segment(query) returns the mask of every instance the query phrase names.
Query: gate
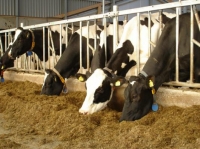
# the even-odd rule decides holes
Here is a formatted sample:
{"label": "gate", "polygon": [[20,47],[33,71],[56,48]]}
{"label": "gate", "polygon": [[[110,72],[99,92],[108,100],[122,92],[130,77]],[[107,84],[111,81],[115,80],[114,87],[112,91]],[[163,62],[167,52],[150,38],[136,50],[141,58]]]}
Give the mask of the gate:
{"label": "gate", "polygon": [[[151,17],[151,13],[157,11],[161,12],[170,10],[174,9],[176,13],[176,74],[175,81],[164,84],[176,86],[184,86],[191,87],[200,88],[200,84],[193,82],[193,74],[194,68],[193,63],[193,48],[194,44],[200,47],[200,43],[193,39],[193,25],[191,28],[191,35],[190,41],[191,45],[190,54],[190,80],[187,82],[179,82],[179,70],[178,48],[178,44],[179,36],[178,38],[180,8],[185,7],[190,7],[191,17],[191,24],[193,24],[194,19],[196,19],[200,29],[199,18],[196,8],[200,4],[200,0],[181,1],[177,2],[173,2],[165,4],[156,5],[139,8],[120,11],[119,12],[117,6],[114,6],[113,9],[114,11],[112,12],[84,17],[64,20],[60,21],[53,22],[34,25],[22,27],[25,29],[29,29],[34,30],[39,29],[43,30],[43,59],[45,59],[45,42],[48,42],[48,57],[54,57],[50,60],[46,61],[40,61],[35,54],[26,54],[22,56],[15,61],[15,68],[8,68],[11,70],[24,71],[28,73],[32,72],[36,72],[43,73],[46,68],[52,68],[60,57],[61,55],[62,44],[64,43],[67,48],[69,38],[68,37],[68,33],[74,33],[79,28],[82,36],[82,26],[87,26],[87,30],[89,33],[89,25],[98,24],[103,24],[105,29],[108,22],[106,21],[112,18],[114,26],[113,28],[114,32],[113,45],[113,50],[116,50],[118,42],[117,36],[118,32],[117,27],[118,29],[118,22],[119,18],[130,19],[134,16],[137,16],[138,23],[137,28],[139,33],[140,28],[139,23],[140,16],[143,12],[148,13],[149,18]],[[11,29],[0,31],[0,54],[4,53],[8,46],[12,42],[12,37],[10,33],[15,31],[15,28]],[[54,45],[51,32],[56,29],[60,34],[60,54],[56,58],[55,52]],[[150,56],[151,50],[155,47],[156,43],[151,42],[151,31],[149,27],[148,31],[149,47],[148,45],[149,54]],[[139,43],[137,48],[136,46],[137,56],[137,73],[139,73],[141,68],[138,62],[140,61],[140,45]],[[97,47],[95,46],[97,41],[97,36],[94,45],[89,45],[88,38],[87,36],[87,51],[90,48],[95,50]],[[48,41],[45,41],[45,32],[47,28],[48,34]],[[82,64],[81,62],[79,71],[83,71]],[[80,55],[80,63],[82,60],[82,55]],[[148,26],[151,26],[150,21],[148,21]],[[162,32],[162,25],[160,25],[160,29]],[[140,38],[138,33],[138,44]],[[81,44],[80,45],[80,52],[82,49]],[[90,69],[88,64],[87,70]],[[34,60],[34,68],[32,64]],[[106,39],[106,33],[104,38]],[[62,28],[66,28],[65,30]],[[5,38],[4,40],[1,38]],[[81,39],[80,43],[82,43]],[[106,44],[106,40],[104,41]],[[52,53],[52,55],[49,54]]]}

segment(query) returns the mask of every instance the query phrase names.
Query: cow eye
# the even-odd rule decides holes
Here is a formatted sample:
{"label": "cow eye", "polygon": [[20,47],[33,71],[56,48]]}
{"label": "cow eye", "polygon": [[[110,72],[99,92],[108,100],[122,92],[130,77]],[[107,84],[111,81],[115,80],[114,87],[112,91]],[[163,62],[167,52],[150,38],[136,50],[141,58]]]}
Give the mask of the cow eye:
{"label": "cow eye", "polygon": [[103,93],[104,91],[102,87],[99,87],[97,90],[98,93]]}

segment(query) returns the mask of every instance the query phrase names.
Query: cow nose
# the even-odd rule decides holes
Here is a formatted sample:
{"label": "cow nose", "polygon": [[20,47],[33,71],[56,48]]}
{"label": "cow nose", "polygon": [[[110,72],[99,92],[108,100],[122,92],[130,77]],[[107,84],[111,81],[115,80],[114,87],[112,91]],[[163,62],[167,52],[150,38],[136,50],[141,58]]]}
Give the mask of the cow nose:
{"label": "cow nose", "polygon": [[84,115],[87,115],[89,113],[86,111],[84,111],[80,109],[79,112],[80,113]]}

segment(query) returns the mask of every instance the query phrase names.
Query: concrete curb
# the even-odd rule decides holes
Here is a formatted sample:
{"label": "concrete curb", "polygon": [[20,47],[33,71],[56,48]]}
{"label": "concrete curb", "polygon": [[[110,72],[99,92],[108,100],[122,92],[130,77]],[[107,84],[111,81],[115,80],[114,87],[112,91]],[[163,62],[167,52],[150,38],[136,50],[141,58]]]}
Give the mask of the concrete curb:
{"label": "concrete curb", "polygon": [[[160,87],[155,96],[156,100],[156,101],[159,105],[166,106],[170,106],[189,107],[195,105],[200,105],[200,90],[194,89],[196,90],[188,89],[180,89],[172,88]],[[5,71],[4,74],[4,76],[5,80],[20,81],[28,81],[33,82],[38,84],[42,84],[43,82],[44,75],[38,74],[30,74],[26,73],[9,71]],[[67,80],[67,86],[69,91],[85,91],[85,83],[80,82],[77,80],[73,78],[71,78]],[[121,98],[123,98],[123,94],[125,87],[122,87],[115,90],[115,96],[121,96]]]}

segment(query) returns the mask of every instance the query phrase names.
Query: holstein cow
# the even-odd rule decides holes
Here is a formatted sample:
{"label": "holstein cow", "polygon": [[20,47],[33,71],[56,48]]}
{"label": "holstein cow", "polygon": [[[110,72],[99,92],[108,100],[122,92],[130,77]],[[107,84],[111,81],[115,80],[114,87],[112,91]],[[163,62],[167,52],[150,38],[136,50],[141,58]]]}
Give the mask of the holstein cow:
{"label": "holstein cow", "polygon": [[[137,46],[136,37],[137,39],[137,19],[138,18],[134,17],[125,25],[123,33],[119,44],[117,49],[110,59],[106,65],[106,67],[102,69],[100,68],[95,70],[93,74],[87,79],[86,84],[87,93],[86,97],[82,106],[79,110],[79,112],[86,114],[91,114],[95,112],[99,111],[105,108],[112,97],[113,95],[113,90],[114,88],[112,86],[115,81],[115,75],[120,76],[125,76],[129,69],[136,64],[136,57],[134,56],[136,51],[135,47]],[[140,44],[142,45],[140,50],[142,54],[144,60],[139,63],[144,63],[145,59],[147,59],[148,47],[148,37],[147,39],[148,29],[147,25],[148,23],[148,15],[143,13],[140,17],[140,32],[141,42]],[[152,38],[151,38],[153,42],[156,42],[159,36],[159,22],[157,21],[159,17],[158,13],[154,14],[152,14],[151,26]],[[165,15],[163,14],[164,18],[165,18],[163,22],[164,24],[169,18]]]}
{"label": "holstein cow", "polygon": [[[12,44],[12,46],[9,52],[9,56],[14,59],[19,56],[27,52],[27,51],[31,51],[35,52],[41,61],[43,61],[43,30],[25,30],[21,27],[18,27],[15,32],[15,35],[14,40]],[[54,44],[55,50],[55,54],[58,55],[60,54],[60,44],[59,40],[60,40],[58,32],[52,32],[52,36]],[[45,61],[49,60],[48,59],[48,49],[47,51],[48,43],[48,33],[46,28],[45,33]],[[62,45],[62,53],[65,49],[65,45]]]}
{"label": "holstein cow", "polygon": [[[131,76],[129,80],[128,86],[126,88],[124,93],[125,97],[125,102],[122,114],[120,121],[126,120],[127,121],[131,121],[139,119],[145,115],[150,111],[152,104],[153,99],[153,95],[156,92],[163,82],[167,82],[171,80],[174,75],[175,69],[175,49],[176,39],[175,35],[176,31],[176,19],[174,18],[167,22],[154,50],[141,71],[138,76]],[[190,67],[190,13],[186,13],[179,16],[179,44],[178,55],[180,64],[179,65],[179,69],[182,73],[179,74],[180,81],[185,81],[189,79]],[[200,83],[200,48],[194,44],[194,82]],[[194,39],[200,42],[200,34],[198,26],[196,20],[194,23]]]}
{"label": "holstein cow", "polygon": [[[72,35],[69,41],[68,45],[66,49],[57,63],[53,69],[47,69],[45,73],[44,82],[42,89],[41,94],[52,95],[58,95],[62,92],[63,86],[65,89],[65,83],[64,78],[66,79],[73,75],[74,75],[78,72],[80,65],[80,38],[80,29],[73,34]],[[92,25],[90,26],[89,27],[89,36],[88,33],[87,26],[82,27],[82,66],[86,69],[87,67],[87,35],[89,38],[89,43],[92,47],[94,44],[94,40],[97,35],[98,35],[97,39],[102,29],[101,26]],[[90,63],[93,57],[93,53],[91,48],[89,48],[89,61]]]}
{"label": "holstein cow", "polygon": [[[94,73],[97,68],[104,68],[105,66],[105,60],[106,59],[109,60],[115,51],[113,51],[113,24],[109,24],[106,29],[103,30],[100,35],[100,42],[99,46],[95,52],[94,56],[92,60],[91,67],[91,73],[87,72],[86,75],[81,74],[77,74],[77,78],[80,80],[79,78],[81,78],[81,81],[86,81],[86,85],[87,93],[85,100],[87,102],[84,102],[82,106],[79,110],[80,113],[92,113],[96,111],[100,110],[107,104],[103,102],[107,100],[111,97],[110,96],[111,92],[110,87],[107,83],[102,85],[106,87],[106,88],[104,91],[103,88],[97,87],[101,84],[98,83],[101,83],[101,76],[94,76],[97,78],[90,79],[89,75],[90,76],[93,72]],[[117,34],[118,42],[119,42],[121,38],[124,28],[124,24],[120,25],[119,23],[118,25],[118,36]],[[86,112],[88,103],[88,99],[92,98],[91,95],[94,95],[94,104],[90,103],[92,105],[90,110]],[[105,45],[105,39],[106,41],[106,46]],[[89,78],[87,81],[85,80],[88,78]],[[105,58],[105,55],[108,56]],[[93,84],[93,86],[90,85]],[[106,50],[105,49],[107,46]]]}

